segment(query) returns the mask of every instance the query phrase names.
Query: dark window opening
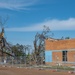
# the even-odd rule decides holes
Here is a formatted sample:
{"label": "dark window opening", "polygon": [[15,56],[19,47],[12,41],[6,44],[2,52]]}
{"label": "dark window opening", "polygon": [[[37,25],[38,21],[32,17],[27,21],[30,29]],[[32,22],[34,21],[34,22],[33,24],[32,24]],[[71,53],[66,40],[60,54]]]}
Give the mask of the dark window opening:
{"label": "dark window opening", "polygon": [[63,61],[67,61],[67,51],[62,51],[62,59]]}

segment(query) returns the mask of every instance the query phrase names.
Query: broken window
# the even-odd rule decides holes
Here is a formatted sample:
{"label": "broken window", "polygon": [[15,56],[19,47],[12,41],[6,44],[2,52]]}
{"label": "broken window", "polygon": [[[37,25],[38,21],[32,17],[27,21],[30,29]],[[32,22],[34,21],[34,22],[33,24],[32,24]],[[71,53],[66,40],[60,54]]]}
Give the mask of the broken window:
{"label": "broken window", "polygon": [[67,61],[67,51],[62,51],[62,61]]}

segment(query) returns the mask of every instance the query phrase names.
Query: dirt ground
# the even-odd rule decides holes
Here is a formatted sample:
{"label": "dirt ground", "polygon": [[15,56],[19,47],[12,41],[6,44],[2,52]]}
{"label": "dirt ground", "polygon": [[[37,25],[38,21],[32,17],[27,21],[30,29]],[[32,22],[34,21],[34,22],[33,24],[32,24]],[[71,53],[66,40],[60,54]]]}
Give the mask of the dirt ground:
{"label": "dirt ground", "polygon": [[0,75],[72,75],[70,74],[75,75],[75,73],[61,72],[55,72],[52,70],[39,69],[35,68],[36,69],[32,68],[25,68],[11,67],[0,67]]}

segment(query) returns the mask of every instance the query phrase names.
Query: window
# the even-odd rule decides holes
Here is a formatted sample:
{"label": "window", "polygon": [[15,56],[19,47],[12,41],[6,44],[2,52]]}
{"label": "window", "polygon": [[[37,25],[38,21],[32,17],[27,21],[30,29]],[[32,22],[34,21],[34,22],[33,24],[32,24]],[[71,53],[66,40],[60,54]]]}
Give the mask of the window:
{"label": "window", "polygon": [[62,51],[62,61],[67,61],[67,51]]}

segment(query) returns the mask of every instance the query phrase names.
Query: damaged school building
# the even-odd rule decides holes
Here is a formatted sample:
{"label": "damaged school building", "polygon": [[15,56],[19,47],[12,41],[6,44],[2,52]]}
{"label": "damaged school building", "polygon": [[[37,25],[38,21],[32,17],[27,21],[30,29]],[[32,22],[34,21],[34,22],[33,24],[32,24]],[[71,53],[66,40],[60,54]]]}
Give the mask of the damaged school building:
{"label": "damaged school building", "polygon": [[45,40],[45,60],[46,64],[56,65],[58,62],[58,65],[63,65],[63,63],[66,63],[67,65],[71,65],[75,63],[75,39],[62,39],[64,40],[60,39],[51,39],[49,38]]}

